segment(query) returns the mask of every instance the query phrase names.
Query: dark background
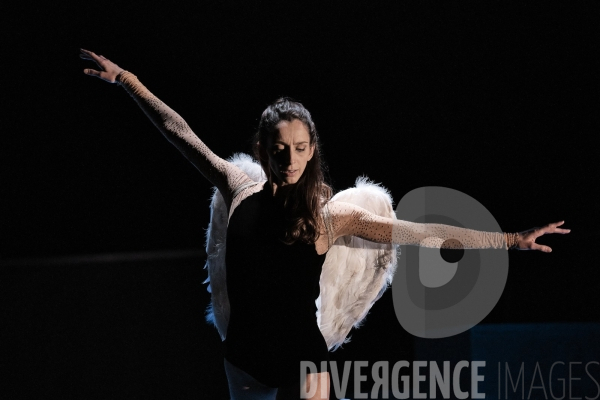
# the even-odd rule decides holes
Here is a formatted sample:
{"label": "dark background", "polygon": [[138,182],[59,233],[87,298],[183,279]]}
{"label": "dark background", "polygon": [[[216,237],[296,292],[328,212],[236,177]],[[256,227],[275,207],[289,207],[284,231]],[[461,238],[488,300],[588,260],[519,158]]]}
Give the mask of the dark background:
{"label": "dark background", "polygon": [[[217,332],[202,321],[209,298],[202,283],[205,278],[203,249],[211,185],[161,135],[122,88],[82,74],[82,69],[96,66],[78,58],[80,46],[105,56],[136,75],[157,96],[184,117],[201,139],[221,157],[250,151],[250,141],[263,108],[282,94],[298,99],[311,111],[320,134],[333,188],[343,190],[363,174],[389,188],[396,203],[410,190],[424,186],[445,186],[467,193],[486,206],[505,231],[518,231],[564,219],[571,235],[537,240],[553,247],[554,253],[510,252],[510,272],[504,295],[484,323],[599,322],[598,291],[600,280],[596,259],[598,212],[597,202],[598,64],[598,2],[569,2],[422,2],[351,5],[341,2],[316,7],[303,2],[214,2],[37,4],[31,3],[3,11],[1,176],[2,200],[0,256],[1,324],[0,392],[12,398],[226,398],[227,390]],[[413,340],[396,322],[389,291],[373,308],[364,327],[354,332],[352,342],[333,355],[340,360],[398,360],[413,357]],[[126,262],[120,253],[134,253]]]}

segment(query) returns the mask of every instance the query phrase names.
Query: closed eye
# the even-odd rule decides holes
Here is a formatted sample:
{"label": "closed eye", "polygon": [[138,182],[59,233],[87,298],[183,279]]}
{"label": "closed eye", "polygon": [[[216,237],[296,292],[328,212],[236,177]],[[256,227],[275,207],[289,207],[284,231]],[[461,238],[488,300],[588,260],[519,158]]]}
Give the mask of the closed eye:
{"label": "closed eye", "polygon": [[[273,149],[273,153],[275,154],[277,153],[285,150],[285,148],[274,147]],[[300,152],[304,152],[306,149],[306,147],[302,148],[296,148],[296,151]]]}

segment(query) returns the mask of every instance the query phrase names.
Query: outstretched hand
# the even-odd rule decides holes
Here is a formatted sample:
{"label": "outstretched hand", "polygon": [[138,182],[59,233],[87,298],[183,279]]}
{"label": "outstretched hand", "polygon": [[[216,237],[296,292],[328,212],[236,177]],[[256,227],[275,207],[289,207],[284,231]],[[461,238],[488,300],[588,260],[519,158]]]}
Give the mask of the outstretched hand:
{"label": "outstretched hand", "polygon": [[95,76],[103,80],[111,83],[115,83],[117,75],[123,71],[123,69],[103,56],[101,55],[97,55],[93,52],[81,49],[80,56],[81,58],[87,60],[93,60],[103,71],[99,71],[92,69],[84,69],[84,73],[91,76]]}
{"label": "outstretched hand", "polygon": [[566,234],[570,232],[570,229],[559,228],[559,226],[563,225],[565,221],[560,221],[562,222],[552,223],[540,228],[535,228],[525,231],[519,233],[519,239],[516,248],[520,250],[537,250],[545,252],[550,252],[553,250],[549,247],[544,245],[537,244],[535,240],[542,235],[554,233]]}

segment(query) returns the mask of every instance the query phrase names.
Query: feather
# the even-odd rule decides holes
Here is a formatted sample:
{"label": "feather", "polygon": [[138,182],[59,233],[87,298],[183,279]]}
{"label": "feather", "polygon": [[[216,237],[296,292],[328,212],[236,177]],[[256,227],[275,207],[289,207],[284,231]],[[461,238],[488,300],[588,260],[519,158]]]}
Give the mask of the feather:
{"label": "feather", "polygon": [[[343,345],[351,340],[348,335],[352,327],[359,328],[364,322],[368,312],[391,284],[397,264],[396,256],[397,246],[372,242],[356,237],[340,237],[328,251],[320,279],[320,295],[316,302],[317,306],[317,322],[331,352]],[[364,177],[358,177],[354,187],[337,193],[332,199],[352,203],[378,215],[395,219],[392,198],[388,190]]]}
{"label": "feather", "polygon": [[[207,289],[211,294],[211,302],[206,310],[206,321],[216,327],[221,337],[221,340],[225,340],[230,312],[226,281],[226,268],[225,264],[226,244],[226,237],[228,221],[228,213],[224,198],[215,186],[211,199],[210,210],[210,221],[206,233],[206,246],[207,260],[203,269],[208,269],[208,278],[202,283],[208,283]],[[243,153],[238,153],[227,159],[246,173],[252,179],[256,181],[265,180],[264,174],[259,164],[255,162],[251,156]]]}

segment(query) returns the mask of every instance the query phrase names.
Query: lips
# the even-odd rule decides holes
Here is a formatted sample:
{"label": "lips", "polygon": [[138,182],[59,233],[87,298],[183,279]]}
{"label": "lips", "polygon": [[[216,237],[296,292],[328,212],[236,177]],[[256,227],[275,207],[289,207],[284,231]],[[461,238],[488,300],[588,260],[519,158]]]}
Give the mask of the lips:
{"label": "lips", "polygon": [[282,175],[283,174],[288,177],[294,176],[297,172],[299,170],[293,170],[289,171],[282,171]]}

